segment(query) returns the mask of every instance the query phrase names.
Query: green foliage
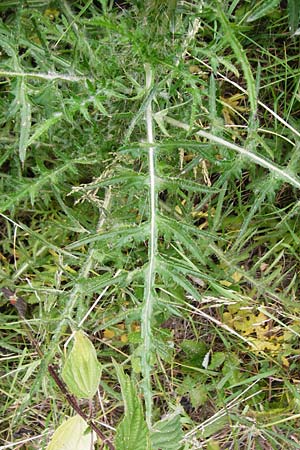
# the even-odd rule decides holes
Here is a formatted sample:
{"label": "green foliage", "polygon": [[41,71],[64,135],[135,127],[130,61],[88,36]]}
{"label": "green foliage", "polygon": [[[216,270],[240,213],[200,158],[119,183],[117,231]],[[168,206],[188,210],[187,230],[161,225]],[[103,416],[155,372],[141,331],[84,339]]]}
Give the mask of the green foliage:
{"label": "green foliage", "polygon": [[122,367],[116,363],[113,364],[115,368],[121,388],[123,403],[124,401],[124,418],[118,426],[116,432],[115,442],[116,450],[125,450],[131,448],[137,450],[150,449],[149,435],[144,417],[142,406],[135,385],[128,375],[125,375]]}
{"label": "green foliage", "polygon": [[[226,2],[192,1],[36,1],[19,2],[14,0],[1,2],[0,39],[0,126],[0,176],[1,286],[16,290],[28,301],[27,320],[45,356],[41,359],[27,342],[22,322],[7,299],[0,298],[3,358],[1,434],[7,447],[32,437],[32,446],[46,448],[48,436],[42,437],[38,415],[49,428],[71,412],[54,385],[46,381],[48,363],[61,365],[63,347],[71,329],[83,329],[93,338],[93,349],[83,335],[76,335],[81,344],[70,353],[62,372],[70,390],[79,397],[91,398],[101,383],[92,413],[108,440],[120,448],[142,448],[274,448],[298,448],[297,425],[300,404],[291,386],[297,386],[299,347],[299,234],[299,45],[299,7],[297,1]],[[120,424],[122,399],[126,412]],[[177,407],[186,400],[185,411]]]}
{"label": "green foliage", "polygon": [[252,114],[255,115],[257,108],[257,95],[255,87],[255,83],[252,71],[248,60],[239,41],[234,32],[233,28],[224,12],[223,11],[221,5],[218,4],[218,8],[217,10],[220,21],[224,30],[225,39],[227,40],[231,47],[237,59],[240,63],[243,69],[245,78],[246,79],[249,99]]}
{"label": "green foliage", "polygon": [[97,359],[96,351],[93,345],[88,338],[81,332],[79,331],[74,333],[74,345],[64,364],[62,372],[62,377],[72,394],[79,398],[86,398],[91,399],[95,394],[99,386],[101,370],[101,367]]}
{"label": "green foliage", "polygon": [[287,7],[288,13],[290,31],[295,35],[297,35],[300,33],[299,29],[300,21],[300,6],[298,1],[296,0],[288,0],[288,9]]}
{"label": "green foliage", "polygon": [[265,1],[266,0],[259,2],[250,12],[250,13],[247,18],[247,21],[250,22],[257,20],[263,17],[273,10],[278,6],[279,2],[279,0],[271,0]]}
{"label": "green foliage", "polygon": [[26,156],[31,125],[31,105],[27,97],[25,81],[22,79],[20,89],[20,96],[18,101],[21,105],[20,116],[21,125],[20,126],[19,152],[20,161],[24,164]]}
{"label": "green foliage", "polygon": [[94,448],[93,441],[95,444],[95,436],[91,437],[91,433],[86,433],[87,425],[85,421],[78,415],[77,415],[69,419],[59,426],[53,435],[51,441],[47,447],[47,450],[62,450],[60,449],[69,450],[85,450],[88,448]]}
{"label": "green foliage", "polygon": [[166,450],[179,450],[182,446],[181,441],[183,437],[182,426],[181,428],[180,417],[179,413],[174,413],[173,415],[167,416],[158,422],[153,425],[154,430],[151,434],[151,441],[153,450],[165,449]]}
{"label": "green foliage", "polygon": [[189,365],[193,365],[198,367],[202,367],[203,361],[204,358],[207,353],[207,345],[203,342],[197,342],[194,340],[183,340],[180,345],[181,349],[183,350],[186,355],[186,357],[185,362]]}

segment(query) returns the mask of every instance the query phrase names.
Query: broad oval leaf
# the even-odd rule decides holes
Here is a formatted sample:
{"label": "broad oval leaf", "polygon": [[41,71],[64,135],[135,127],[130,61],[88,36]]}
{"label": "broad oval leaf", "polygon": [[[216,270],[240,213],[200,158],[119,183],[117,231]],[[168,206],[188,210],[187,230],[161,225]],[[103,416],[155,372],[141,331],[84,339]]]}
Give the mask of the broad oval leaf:
{"label": "broad oval leaf", "polygon": [[75,340],[74,345],[64,365],[62,373],[62,377],[68,388],[72,394],[79,398],[92,398],[95,394],[98,388],[101,374],[101,366],[97,359],[96,351],[93,345],[86,335],[80,331],[75,333],[74,340]]}
{"label": "broad oval leaf", "polygon": [[91,434],[86,432],[88,426],[84,419],[77,415],[66,421],[58,427],[53,436],[50,443],[47,447],[47,450],[85,450],[94,448],[94,445],[91,444],[95,442],[95,433]]}

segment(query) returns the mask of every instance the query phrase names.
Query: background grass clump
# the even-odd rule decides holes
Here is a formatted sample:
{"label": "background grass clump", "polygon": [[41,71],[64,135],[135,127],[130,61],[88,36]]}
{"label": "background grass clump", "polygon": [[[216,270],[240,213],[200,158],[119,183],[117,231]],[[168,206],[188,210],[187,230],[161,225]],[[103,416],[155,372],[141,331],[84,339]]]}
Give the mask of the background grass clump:
{"label": "background grass clump", "polygon": [[[103,370],[98,393],[93,402],[93,417],[115,448],[124,449],[120,427],[115,441],[115,431],[128,407],[124,392],[132,385],[143,402],[143,409],[135,396],[132,403],[145,418],[148,431],[162,430],[162,417],[170,418],[173,439],[162,449],[299,449],[300,385],[299,363],[299,246],[300,57],[299,46],[300,8],[297,1],[173,1],[26,1],[2,1],[0,7],[0,155],[1,187],[0,210],[1,253],[0,284],[23,297],[28,304],[26,319],[45,356],[41,358],[27,339],[24,320],[3,294],[1,298],[1,448],[46,449],[54,429],[74,413],[46,371],[49,363],[62,367],[68,339],[74,330],[82,329],[93,343]],[[152,449],[162,448],[158,432],[151,437]],[[84,400],[80,405],[85,412],[90,406]]]}

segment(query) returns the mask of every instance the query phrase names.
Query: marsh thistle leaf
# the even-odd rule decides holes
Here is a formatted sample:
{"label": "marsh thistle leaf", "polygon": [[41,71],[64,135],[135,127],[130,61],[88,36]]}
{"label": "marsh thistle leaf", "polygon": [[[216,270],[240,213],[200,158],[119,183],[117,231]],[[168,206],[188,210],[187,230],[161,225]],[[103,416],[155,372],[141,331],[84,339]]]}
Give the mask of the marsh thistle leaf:
{"label": "marsh thistle leaf", "polygon": [[50,443],[47,447],[47,450],[82,450],[93,449],[95,445],[91,445],[96,441],[94,432],[92,437],[91,433],[86,433],[88,425],[78,414],[66,421],[58,427],[53,436]]}
{"label": "marsh thistle leaf", "polygon": [[72,394],[79,398],[92,398],[95,394],[98,388],[101,374],[101,366],[97,359],[96,351],[93,345],[86,335],[80,331],[75,333],[74,340],[74,345],[68,357],[67,358],[62,371],[62,377],[68,388]]}

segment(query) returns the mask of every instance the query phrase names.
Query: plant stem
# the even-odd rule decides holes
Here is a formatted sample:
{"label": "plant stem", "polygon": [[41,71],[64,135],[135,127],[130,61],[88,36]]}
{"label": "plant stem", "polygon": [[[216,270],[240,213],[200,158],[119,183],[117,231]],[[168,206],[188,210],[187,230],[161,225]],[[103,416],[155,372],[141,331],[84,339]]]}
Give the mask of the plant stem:
{"label": "plant stem", "polygon": [[[157,247],[156,205],[156,191],[155,168],[155,152],[154,141],[154,136],[152,112],[152,102],[149,103],[145,112],[147,136],[147,141],[150,145],[148,152],[149,176],[149,192],[150,214],[150,226],[149,247],[148,252],[149,258],[149,262],[146,274],[144,296],[144,304],[142,314],[142,321],[141,325],[143,342],[142,363],[142,368],[144,380],[143,384],[146,414],[146,420],[149,427],[151,427],[152,405],[151,378],[151,364],[152,342],[152,336],[151,325],[153,305],[153,288],[155,280],[156,267],[155,267]],[[153,82],[153,74],[152,69],[148,63],[145,67],[146,77],[146,88],[149,91]]]}
{"label": "plant stem", "polygon": [[52,72],[47,73],[35,72],[10,71],[8,70],[0,70],[0,76],[8,77],[15,78],[13,77],[28,78],[35,78],[47,80],[63,80],[71,82],[79,82],[88,80],[92,82],[92,78],[67,74],[63,74]]}

